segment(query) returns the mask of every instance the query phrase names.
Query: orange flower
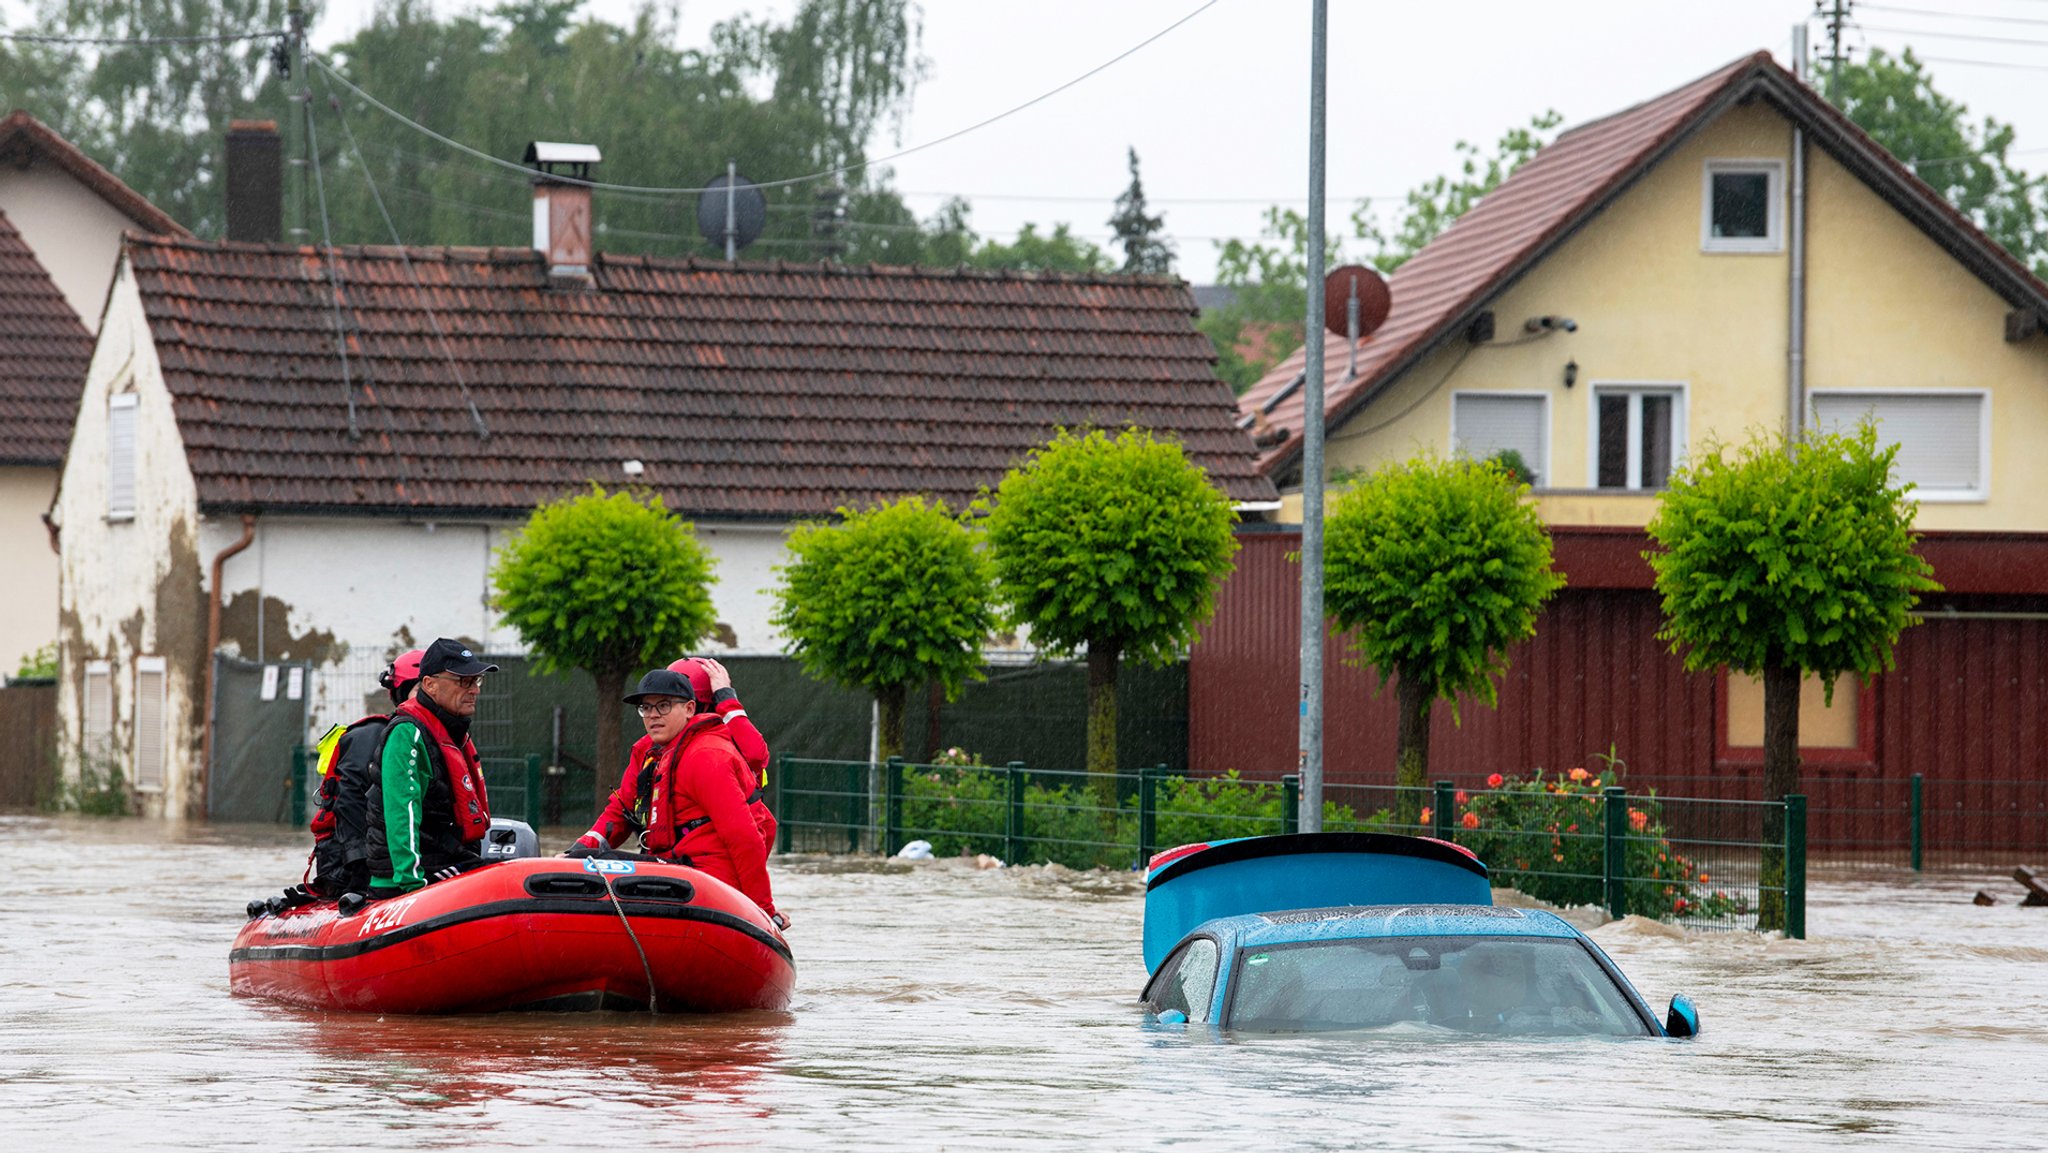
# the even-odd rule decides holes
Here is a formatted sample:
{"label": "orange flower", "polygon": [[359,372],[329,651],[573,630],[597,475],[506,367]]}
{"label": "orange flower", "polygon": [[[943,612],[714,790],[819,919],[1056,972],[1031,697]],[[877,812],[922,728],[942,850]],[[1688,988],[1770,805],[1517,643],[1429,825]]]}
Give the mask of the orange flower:
{"label": "orange flower", "polygon": [[1502,774],[1498,773],[1493,773],[1487,779],[1487,786],[1492,789],[1497,789],[1501,788],[1504,782],[1504,778]]}
{"label": "orange flower", "polygon": [[1575,782],[1582,782],[1586,780],[1589,775],[1586,770],[1581,767],[1575,767],[1569,771],[1569,778]]}
{"label": "orange flower", "polygon": [[1602,778],[1598,776],[1593,776],[1585,782],[1589,788],[1597,789],[1602,787]]}
{"label": "orange flower", "polygon": [[1682,912],[1689,908],[1690,904],[1685,898],[1681,897],[1674,900],[1674,911],[1678,912]]}
{"label": "orange flower", "polygon": [[1565,832],[1569,834],[1573,833],[1577,833],[1579,828],[1578,824],[1574,823],[1566,828]]}
{"label": "orange flower", "polygon": [[1432,809],[1428,807],[1423,807],[1420,812],[1419,818],[1421,822],[1426,823],[1431,821],[1433,814]]}
{"label": "orange flower", "polygon": [[1477,813],[1471,812],[1466,812],[1462,819],[1462,823],[1466,829],[1477,829],[1480,825],[1480,818]]}
{"label": "orange flower", "polygon": [[1468,804],[1470,799],[1466,791],[1460,790],[1455,793],[1455,800],[1458,805],[1462,806]]}
{"label": "orange flower", "polygon": [[1710,882],[1711,879],[1709,874],[1705,872],[1700,872],[1697,877],[1697,880],[1702,883]]}
{"label": "orange flower", "polygon": [[1640,832],[1646,828],[1649,819],[1647,813],[1638,809],[1631,809],[1629,815],[1630,823],[1635,830]]}

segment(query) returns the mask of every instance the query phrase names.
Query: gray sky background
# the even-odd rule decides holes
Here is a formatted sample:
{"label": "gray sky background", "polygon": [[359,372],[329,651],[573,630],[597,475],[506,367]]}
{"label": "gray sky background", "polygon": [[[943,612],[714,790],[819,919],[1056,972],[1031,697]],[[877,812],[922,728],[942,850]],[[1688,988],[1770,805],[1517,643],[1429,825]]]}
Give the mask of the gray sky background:
{"label": "gray sky background", "polygon": [[[922,217],[952,193],[969,198],[977,232],[1009,237],[1024,223],[1071,222],[1079,234],[1106,244],[1112,202],[1127,182],[1125,147],[1137,148],[1148,194],[1179,249],[1178,271],[1196,284],[1212,279],[1218,238],[1255,236],[1266,204],[1306,205],[1309,0],[1222,0],[1146,49],[1070,90],[985,129],[894,162],[895,183]],[[1462,0],[1459,4],[1333,0],[1330,10],[1328,185],[1331,229],[1349,231],[1348,215],[1360,197],[1393,197],[1452,166],[1458,139],[1490,147],[1503,131],[1553,107],[1572,125],[1625,108],[1761,48],[1788,59],[1793,25],[1811,15],[1811,0]],[[945,135],[1039,95],[1101,64],[1198,8],[1203,0],[924,0],[924,52],[931,66],[900,135],[875,141],[875,156]],[[2016,127],[2016,159],[2033,172],[2048,168],[2048,0],[1896,0],[1856,4],[1853,49],[1915,47],[1946,94]],[[685,44],[702,44],[711,25],[742,11],[786,17],[792,0],[682,0],[678,35]],[[371,0],[332,0],[314,35],[316,47],[345,39],[369,20]],[[636,0],[587,0],[581,12],[625,24]],[[676,184],[696,184],[711,174],[677,172]],[[1809,35],[1820,45],[1825,33],[1816,19]],[[758,181],[800,174],[747,173]],[[436,12],[472,7],[440,0]]]}

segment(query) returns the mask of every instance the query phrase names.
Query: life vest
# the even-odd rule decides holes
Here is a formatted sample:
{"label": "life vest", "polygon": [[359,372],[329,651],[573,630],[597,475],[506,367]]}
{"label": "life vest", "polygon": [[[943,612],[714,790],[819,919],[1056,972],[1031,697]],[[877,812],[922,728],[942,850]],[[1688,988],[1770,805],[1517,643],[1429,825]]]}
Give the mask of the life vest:
{"label": "life vest", "polygon": [[409,722],[417,725],[428,738],[432,756],[446,776],[452,799],[452,816],[462,841],[481,841],[490,826],[489,806],[480,757],[467,734],[458,747],[439,718],[415,698],[400,704],[391,718],[392,725]]}
{"label": "life vest", "polygon": [[[635,782],[635,794],[630,817],[641,825],[641,841],[645,851],[657,855],[669,854],[692,832],[710,823],[709,816],[678,822],[667,813],[667,806],[674,801],[672,779],[675,767],[683,751],[697,735],[714,725],[722,725],[722,719],[715,714],[702,714],[692,719],[678,736],[657,753],[653,753],[651,743]],[[765,791],[757,786],[746,799],[747,805],[765,807]]]}
{"label": "life vest", "polygon": [[316,848],[335,833],[337,822],[334,807],[338,796],[339,776],[337,764],[342,738],[350,732],[370,724],[383,724],[389,721],[390,714],[371,714],[347,725],[333,724],[319,739],[316,745],[316,767],[319,780],[313,813],[309,822],[309,830],[314,836]]}

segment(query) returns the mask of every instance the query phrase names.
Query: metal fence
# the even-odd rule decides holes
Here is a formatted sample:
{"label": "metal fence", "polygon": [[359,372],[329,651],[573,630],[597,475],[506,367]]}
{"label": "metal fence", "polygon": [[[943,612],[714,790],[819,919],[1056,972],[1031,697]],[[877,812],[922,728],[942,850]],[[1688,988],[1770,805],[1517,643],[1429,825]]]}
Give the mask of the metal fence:
{"label": "metal fence", "polygon": [[[1804,937],[1807,814],[1804,796],[1778,803],[1633,794],[1617,787],[1537,793],[1527,790],[1460,790],[1448,781],[1424,789],[1348,784],[1325,789],[1324,830],[1427,835],[1469,847],[1489,865],[1495,882],[1558,905],[1597,905],[1616,917],[1636,912],[1700,929],[1782,928],[1789,936]],[[1051,862],[1076,867],[1137,868],[1159,849],[1185,843],[1297,831],[1299,792],[1293,776],[1274,782],[1179,777],[1162,766],[1103,780],[1084,772],[1035,769],[1017,761],[1003,766],[955,766],[784,758],[770,777],[782,851],[893,855],[914,840],[928,841],[935,856],[989,854],[1014,864]]]}

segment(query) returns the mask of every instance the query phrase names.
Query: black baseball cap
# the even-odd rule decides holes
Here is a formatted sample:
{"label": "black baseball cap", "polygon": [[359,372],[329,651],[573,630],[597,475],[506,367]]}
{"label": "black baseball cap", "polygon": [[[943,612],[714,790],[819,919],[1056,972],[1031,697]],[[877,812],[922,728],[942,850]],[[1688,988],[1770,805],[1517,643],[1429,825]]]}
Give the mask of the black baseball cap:
{"label": "black baseball cap", "polygon": [[445,673],[461,676],[474,676],[500,671],[498,666],[481,661],[459,641],[441,637],[425,648],[419,667],[421,677]]}
{"label": "black baseball cap", "polygon": [[637,704],[648,696],[668,696],[683,700],[695,701],[693,690],[689,682],[684,676],[669,669],[658,669],[643,675],[636,691],[622,698],[626,703]]}

